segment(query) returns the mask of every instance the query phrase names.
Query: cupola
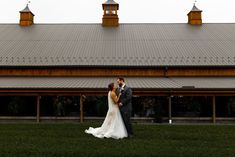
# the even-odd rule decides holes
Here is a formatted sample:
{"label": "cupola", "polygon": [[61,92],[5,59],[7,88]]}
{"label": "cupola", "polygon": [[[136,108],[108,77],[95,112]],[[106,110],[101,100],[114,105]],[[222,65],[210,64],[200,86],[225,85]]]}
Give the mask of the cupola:
{"label": "cupola", "polygon": [[202,17],[201,16],[202,10],[198,9],[195,4],[194,5],[191,11],[187,14],[188,16],[188,24],[195,25],[201,25],[202,23]]}
{"label": "cupola", "polygon": [[117,27],[119,24],[119,20],[117,12],[118,9],[119,11],[119,4],[117,3],[113,0],[107,0],[106,2],[102,4],[102,5],[104,12],[103,18],[102,21],[102,26],[107,27]]}
{"label": "cupola", "polygon": [[21,11],[20,12],[20,20],[19,25],[22,26],[29,26],[33,24],[34,22],[34,15],[30,10],[28,6],[28,3],[25,8]]}

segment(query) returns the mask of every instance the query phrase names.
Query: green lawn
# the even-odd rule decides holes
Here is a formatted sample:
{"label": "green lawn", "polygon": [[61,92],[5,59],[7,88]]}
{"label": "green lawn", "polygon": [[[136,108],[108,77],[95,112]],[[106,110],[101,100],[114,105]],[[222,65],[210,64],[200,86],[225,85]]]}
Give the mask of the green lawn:
{"label": "green lawn", "polygon": [[136,124],[134,125],[135,137],[131,139],[116,140],[112,139],[98,139],[83,132],[89,126],[100,126],[97,124],[83,123],[85,124],[0,124],[0,157],[126,157],[124,156],[133,157],[235,157],[235,126],[231,125],[148,125]]}

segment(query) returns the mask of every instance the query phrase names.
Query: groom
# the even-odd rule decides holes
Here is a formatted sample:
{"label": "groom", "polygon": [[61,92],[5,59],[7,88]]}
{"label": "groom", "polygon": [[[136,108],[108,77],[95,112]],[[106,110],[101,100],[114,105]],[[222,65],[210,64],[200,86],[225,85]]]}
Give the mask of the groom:
{"label": "groom", "polygon": [[124,79],[125,78],[119,78],[117,79],[117,83],[119,86],[118,90],[119,94],[121,91],[121,95],[119,99],[119,106],[122,117],[127,131],[128,135],[129,138],[133,137],[133,133],[132,126],[130,118],[131,118],[132,106],[131,99],[132,101],[132,91],[130,87],[126,86]]}

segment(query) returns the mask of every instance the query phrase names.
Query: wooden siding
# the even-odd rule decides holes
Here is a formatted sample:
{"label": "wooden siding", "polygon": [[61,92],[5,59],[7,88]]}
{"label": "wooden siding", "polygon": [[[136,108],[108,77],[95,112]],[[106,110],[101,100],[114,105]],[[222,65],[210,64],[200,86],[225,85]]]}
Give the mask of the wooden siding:
{"label": "wooden siding", "polygon": [[121,76],[126,77],[204,77],[217,76],[215,77],[222,76],[220,77],[229,76],[235,76],[235,68],[172,68],[174,67],[168,68],[125,68],[127,69],[121,68],[67,68],[54,68],[50,67],[52,68],[1,68],[0,71],[0,76],[22,76],[20,77],[27,76],[49,76],[54,77],[58,76],[63,77],[113,77]]}
{"label": "wooden siding", "polygon": [[[89,96],[107,96],[107,89],[95,89],[97,90],[91,89],[1,89],[0,92],[0,96],[78,96],[82,95]],[[150,90],[146,89],[132,89],[133,91],[133,96],[235,96],[235,90],[228,90],[224,89],[223,91],[221,90],[212,90],[214,89],[208,90],[187,90],[167,89],[163,90],[159,89],[154,89]]]}

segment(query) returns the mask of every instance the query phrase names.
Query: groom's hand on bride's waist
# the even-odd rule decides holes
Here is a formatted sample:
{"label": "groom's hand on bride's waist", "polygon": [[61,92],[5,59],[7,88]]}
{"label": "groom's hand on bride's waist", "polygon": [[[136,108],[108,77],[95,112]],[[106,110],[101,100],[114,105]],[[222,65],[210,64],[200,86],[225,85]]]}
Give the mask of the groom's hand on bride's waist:
{"label": "groom's hand on bride's waist", "polygon": [[123,106],[123,104],[121,103],[117,104],[120,106]]}

